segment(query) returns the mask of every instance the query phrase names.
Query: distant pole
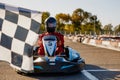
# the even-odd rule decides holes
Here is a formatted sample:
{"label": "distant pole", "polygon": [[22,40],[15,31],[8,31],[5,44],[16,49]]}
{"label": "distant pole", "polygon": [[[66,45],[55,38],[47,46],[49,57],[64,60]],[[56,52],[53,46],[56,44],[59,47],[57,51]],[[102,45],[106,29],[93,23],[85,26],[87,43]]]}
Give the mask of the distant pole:
{"label": "distant pole", "polygon": [[94,35],[96,35],[95,28],[96,24],[95,26],[95,15],[94,18]]}

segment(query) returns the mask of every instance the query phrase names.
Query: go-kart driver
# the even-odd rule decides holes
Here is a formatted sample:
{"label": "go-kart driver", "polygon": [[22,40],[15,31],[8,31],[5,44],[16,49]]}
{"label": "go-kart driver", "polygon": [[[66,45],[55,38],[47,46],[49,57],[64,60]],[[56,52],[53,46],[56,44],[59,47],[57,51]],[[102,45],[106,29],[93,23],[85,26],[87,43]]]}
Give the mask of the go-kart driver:
{"label": "go-kart driver", "polygon": [[55,18],[53,17],[49,17],[45,20],[45,24],[46,32],[44,33],[39,35],[38,44],[39,46],[38,51],[38,55],[44,56],[45,55],[44,46],[43,48],[42,38],[47,35],[55,35],[57,38],[57,46],[55,55],[60,55],[63,51],[64,53],[64,37],[61,33],[55,32],[56,26],[57,26],[57,22]]}

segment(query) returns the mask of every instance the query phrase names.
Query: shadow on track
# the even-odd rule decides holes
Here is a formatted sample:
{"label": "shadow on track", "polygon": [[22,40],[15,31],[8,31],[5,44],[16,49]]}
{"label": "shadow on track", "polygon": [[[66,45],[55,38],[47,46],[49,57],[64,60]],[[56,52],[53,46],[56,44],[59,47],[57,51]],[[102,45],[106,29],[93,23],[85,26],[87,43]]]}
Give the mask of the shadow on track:
{"label": "shadow on track", "polygon": [[[37,74],[39,73],[28,74],[25,76],[30,77],[40,80],[49,80],[47,79],[52,80],[90,80],[81,72],[76,72],[72,73],[41,73]],[[85,69],[89,67],[90,69],[90,67],[93,68],[91,67],[96,68],[94,67],[98,68],[100,68],[98,66],[90,65],[86,65]]]}
{"label": "shadow on track", "polygon": [[100,80],[119,80],[117,78],[119,78],[119,79],[120,80],[120,79],[119,75],[120,77],[120,71],[116,71],[115,69],[115,72],[113,68],[113,71],[108,70],[110,69],[102,68],[102,67],[89,64],[87,64],[85,68],[86,72],[87,71],[96,77]]}
{"label": "shadow on track", "polygon": [[[25,75],[25,76],[33,78],[36,80],[36,79],[39,80],[90,80],[81,72],[76,72],[74,73],[38,73],[40,74],[36,73],[30,74]],[[90,74],[94,76],[100,80],[109,80],[107,79],[111,80],[115,80],[118,74],[119,75],[120,75],[120,71],[110,71],[106,69],[95,65],[87,64],[86,63],[85,69],[83,70],[85,70],[90,73]],[[92,71],[89,71],[90,70]],[[97,71],[94,71],[95,70]],[[102,71],[99,71],[100,70]]]}
{"label": "shadow on track", "polygon": [[83,80],[87,80],[87,78],[85,78],[85,76],[80,72],[76,72],[72,73],[41,73],[37,74],[39,73],[29,74],[25,76],[30,77],[37,79],[38,80],[81,80],[79,79]]}

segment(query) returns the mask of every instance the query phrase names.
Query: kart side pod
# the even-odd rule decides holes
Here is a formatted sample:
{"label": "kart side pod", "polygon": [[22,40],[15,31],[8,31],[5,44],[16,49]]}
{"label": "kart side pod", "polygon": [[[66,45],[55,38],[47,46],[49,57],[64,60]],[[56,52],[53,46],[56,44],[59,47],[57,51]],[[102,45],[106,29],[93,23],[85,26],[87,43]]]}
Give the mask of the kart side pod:
{"label": "kart side pod", "polygon": [[69,61],[77,60],[80,59],[80,53],[79,53],[75,50],[70,47],[65,47],[65,52],[67,56]]}

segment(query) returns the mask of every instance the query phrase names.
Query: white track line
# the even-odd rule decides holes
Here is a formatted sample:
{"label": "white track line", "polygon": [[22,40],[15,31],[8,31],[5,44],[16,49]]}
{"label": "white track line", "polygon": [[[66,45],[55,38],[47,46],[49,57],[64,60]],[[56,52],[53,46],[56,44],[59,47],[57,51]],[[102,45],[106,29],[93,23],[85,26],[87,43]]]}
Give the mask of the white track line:
{"label": "white track line", "polygon": [[90,80],[99,80],[99,79],[95,77],[95,76],[88,72],[88,71],[92,72],[96,72],[109,71],[120,71],[120,69],[105,69],[107,70],[101,69],[98,69],[94,70],[83,70],[81,71],[83,75],[84,75]]}
{"label": "white track line", "polygon": [[98,69],[94,70],[85,70],[88,71],[96,72],[101,71],[99,72],[104,71],[120,71],[120,69],[105,69],[107,70],[101,69]]}
{"label": "white track line", "polygon": [[85,70],[80,71],[83,73],[81,74],[83,74],[90,80],[100,80],[94,76],[90,73]]}

